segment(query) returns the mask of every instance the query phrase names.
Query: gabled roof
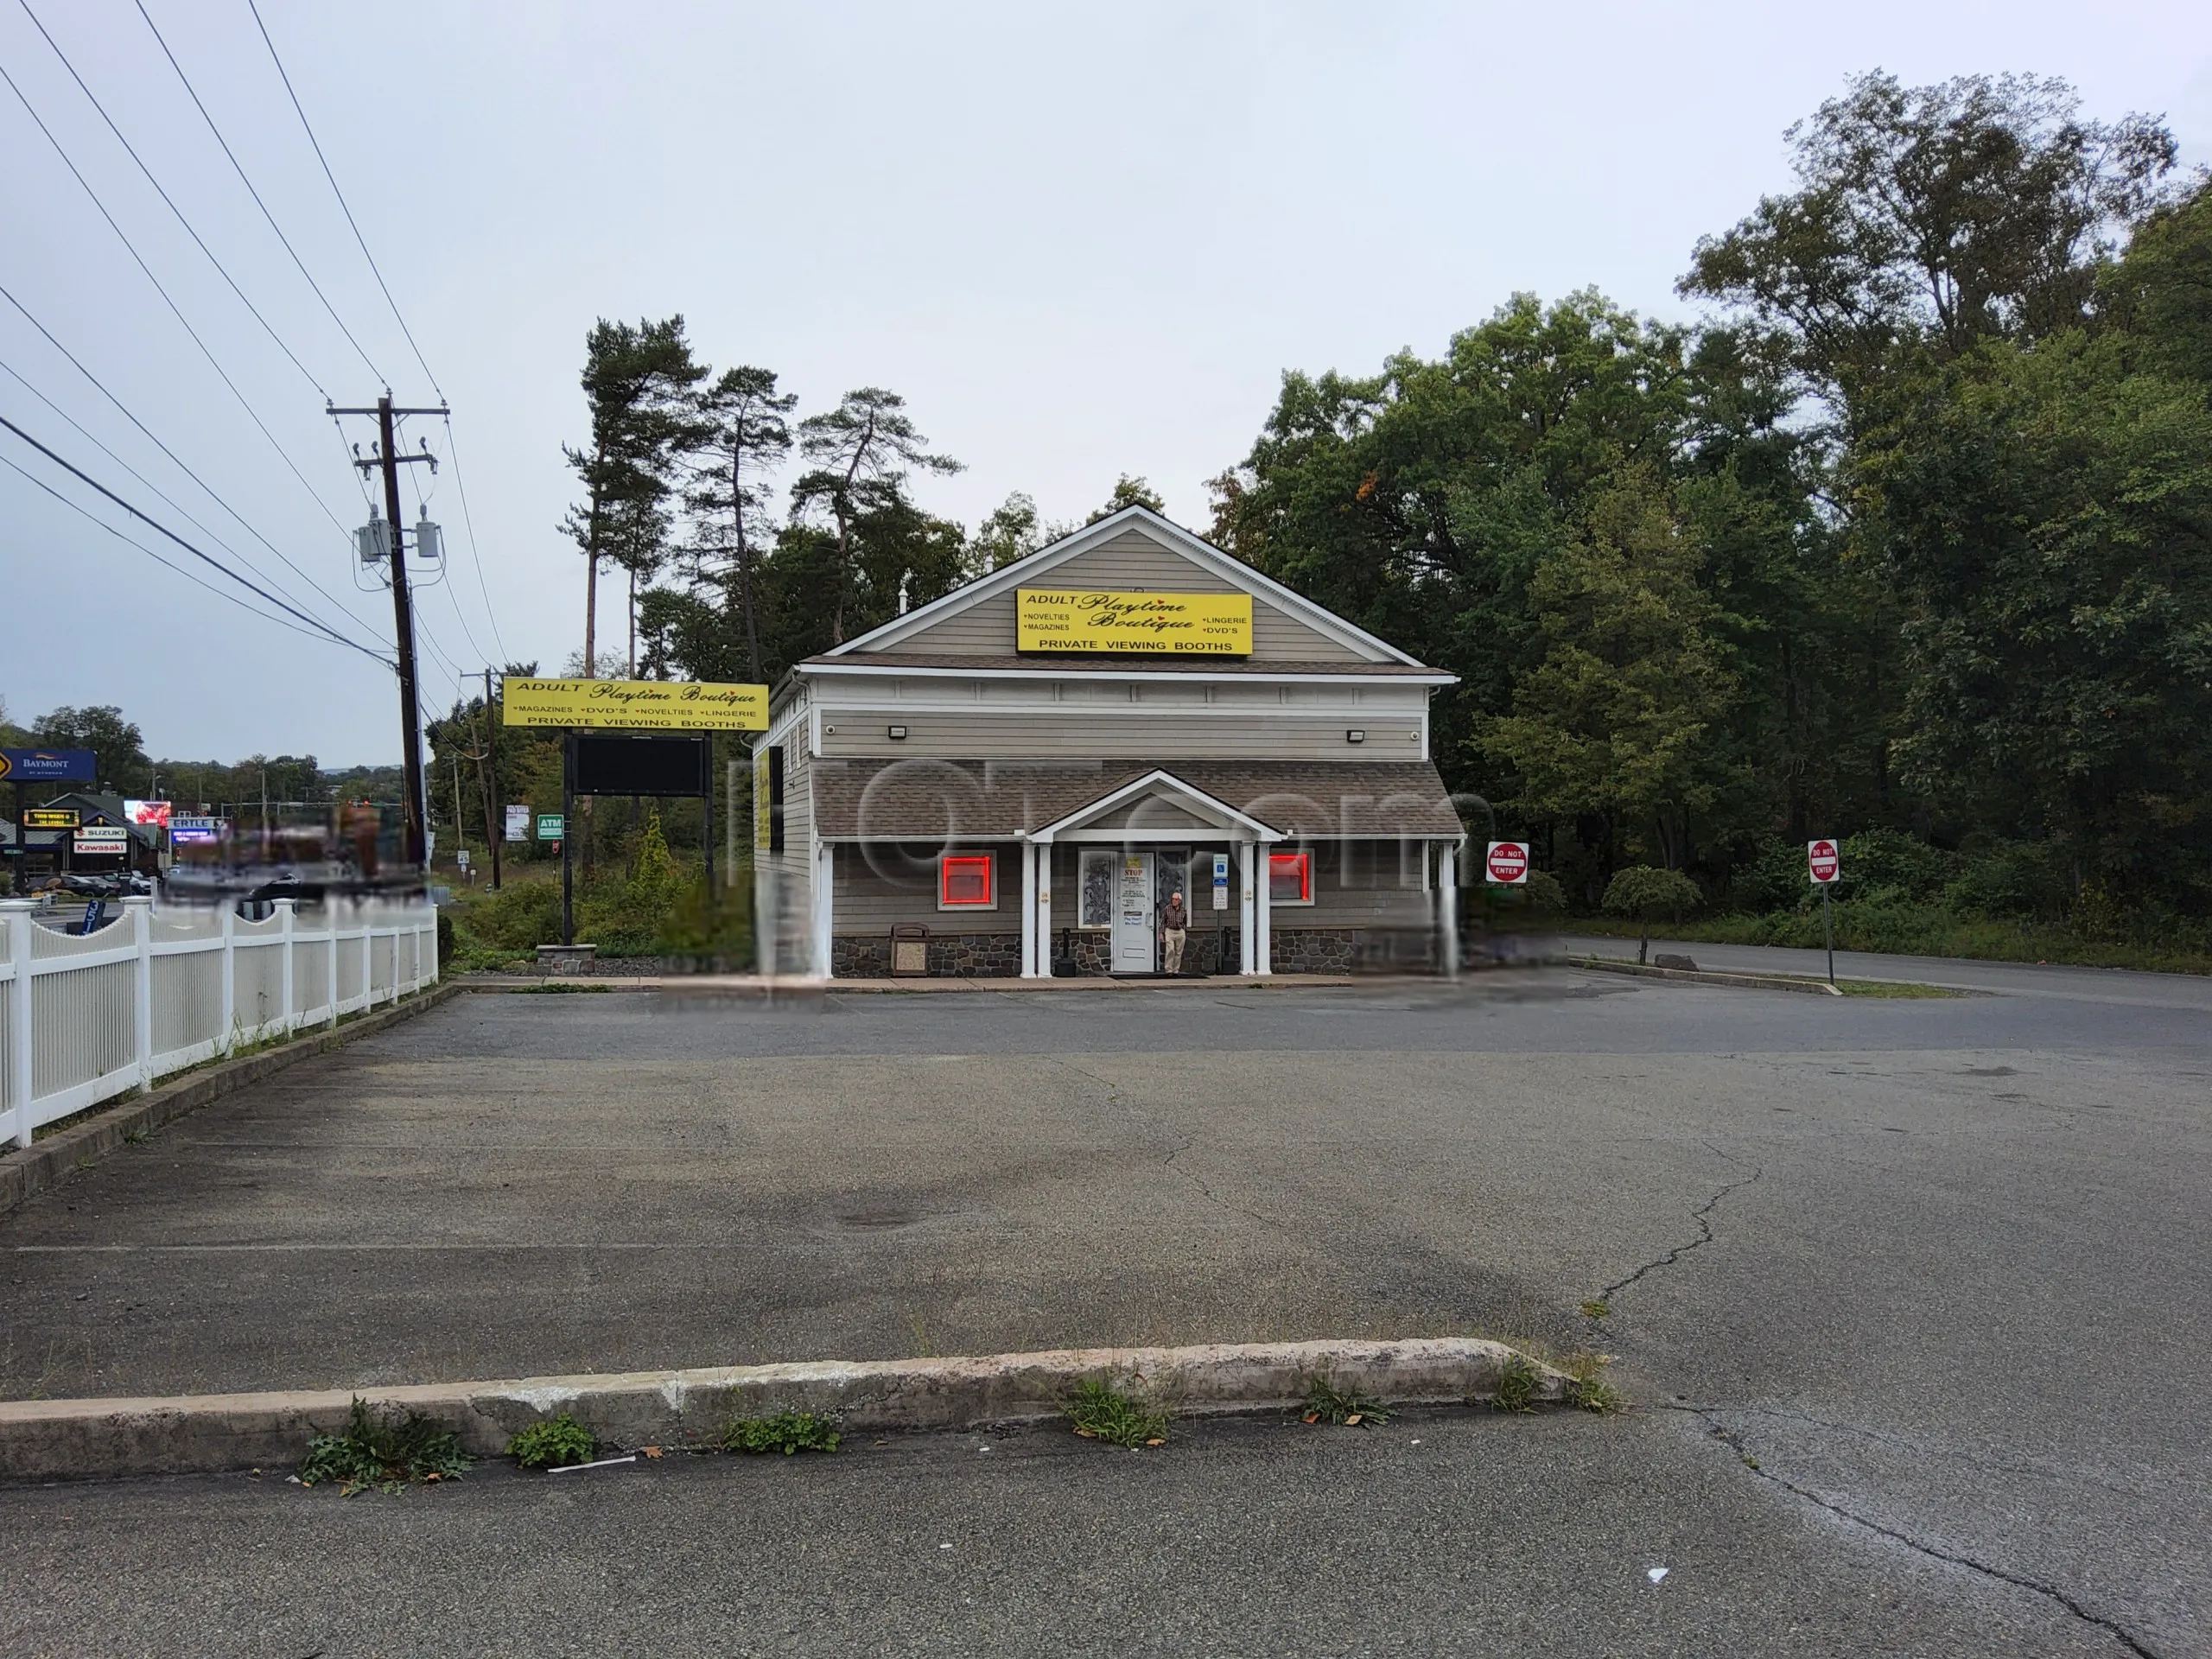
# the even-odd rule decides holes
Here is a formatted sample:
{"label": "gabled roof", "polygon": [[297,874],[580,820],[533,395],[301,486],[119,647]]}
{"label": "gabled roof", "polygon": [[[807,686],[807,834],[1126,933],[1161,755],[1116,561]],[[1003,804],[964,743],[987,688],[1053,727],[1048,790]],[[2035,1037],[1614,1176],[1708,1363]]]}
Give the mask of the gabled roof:
{"label": "gabled roof", "polygon": [[826,656],[838,658],[893,649],[902,641],[969,607],[1033,582],[1056,567],[1099,546],[1127,531],[1136,527],[1217,578],[1263,601],[1361,657],[1420,668],[1418,660],[1268,577],[1146,506],[1134,505],[1116,512],[1030,555],[833,649]]}
{"label": "gabled roof", "polygon": [[1237,827],[1268,841],[1278,837],[1272,827],[1160,768],[1132,780],[1033,832],[1036,839],[1049,840],[1060,832],[1076,830],[1141,798],[1167,800],[1218,828]]}
{"label": "gabled roof", "polygon": [[[815,828],[823,840],[950,842],[1020,839],[1080,816],[1131,786],[1160,776],[1164,770],[1155,760],[1129,759],[1084,761],[957,760],[936,759],[861,760],[824,758],[810,763],[808,782]],[[1432,762],[1332,762],[1176,760],[1170,774],[1177,784],[1286,838],[1401,837],[1461,839],[1465,832],[1441,779]]]}

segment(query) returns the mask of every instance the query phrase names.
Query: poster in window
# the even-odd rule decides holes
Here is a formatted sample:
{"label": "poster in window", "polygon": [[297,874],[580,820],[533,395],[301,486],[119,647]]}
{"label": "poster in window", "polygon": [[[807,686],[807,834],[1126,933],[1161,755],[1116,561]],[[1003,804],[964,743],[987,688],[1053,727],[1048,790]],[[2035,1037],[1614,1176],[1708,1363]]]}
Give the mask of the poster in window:
{"label": "poster in window", "polygon": [[1104,929],[1111,926],[1113,911],[1116,854],[1106,849],[1084,849],[1081,854],[1077,926],[1086,929]]}

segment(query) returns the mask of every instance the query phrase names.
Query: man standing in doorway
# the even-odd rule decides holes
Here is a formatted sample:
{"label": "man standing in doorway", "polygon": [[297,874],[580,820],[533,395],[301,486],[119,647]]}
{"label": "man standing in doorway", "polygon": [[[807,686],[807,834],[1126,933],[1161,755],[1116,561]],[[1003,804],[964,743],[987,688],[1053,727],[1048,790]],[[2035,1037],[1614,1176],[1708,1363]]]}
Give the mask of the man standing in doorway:
{"label": "man standing in doorway", "polygon": [[1169,976],[1180,975],[1183,953],[1187,934],[1187,921],[1182,893],[1171,892],[1163,911],[1160,931],[1163,950],[1163,971]]}

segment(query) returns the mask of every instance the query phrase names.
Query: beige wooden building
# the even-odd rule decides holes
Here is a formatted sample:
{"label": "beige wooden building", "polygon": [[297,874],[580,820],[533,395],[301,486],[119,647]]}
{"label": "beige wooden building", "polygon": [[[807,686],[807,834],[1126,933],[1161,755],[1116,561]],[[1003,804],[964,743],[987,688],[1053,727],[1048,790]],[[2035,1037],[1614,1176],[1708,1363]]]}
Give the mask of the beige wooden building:
{"label": "beige wooden building", "polygon": [[1165,965],[1161,920],[1171,893],[1182,893],[1188,917],[1181,971],[1253,975],[1452,967],[1439,942],[1456,936],[1456,879],[1465,834],[1430,756],[1429,697],[1453,677],[1424,665],[1142,507],[1129,507],[851,642],[798,664],[777,689],[754,760],[756,875],[764,955],[772,970],[873,977],[899,970],[983,976],[1158,974]]}

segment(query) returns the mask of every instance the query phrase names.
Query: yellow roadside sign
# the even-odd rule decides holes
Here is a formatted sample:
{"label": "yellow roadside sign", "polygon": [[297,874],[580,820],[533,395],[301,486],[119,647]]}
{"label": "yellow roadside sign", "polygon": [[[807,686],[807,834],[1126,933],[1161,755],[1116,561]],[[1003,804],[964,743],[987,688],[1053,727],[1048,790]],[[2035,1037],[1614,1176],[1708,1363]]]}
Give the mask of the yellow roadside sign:
{"label": "yellow roadside sign", "polygon": [[691,682],[523,678],[511,676],[504,681],[502,724],[518,727],[605,728],[632,730],[766,730],[770,689],[763,685]]}
{"label": "yellow roadside sign", "polygon": [[1253,604],[1249,594],[1124,592],[1022,588],[1018,589],[1017,650],[1023,652],[1091,652],[1250,656],[1253,646]]}

